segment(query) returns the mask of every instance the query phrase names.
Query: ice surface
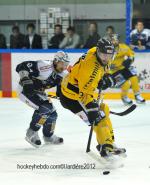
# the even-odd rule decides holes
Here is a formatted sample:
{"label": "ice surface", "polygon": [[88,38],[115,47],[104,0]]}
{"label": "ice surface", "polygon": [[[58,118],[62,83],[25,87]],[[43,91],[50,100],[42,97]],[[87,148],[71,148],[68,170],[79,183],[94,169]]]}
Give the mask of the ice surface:
{"label": "ice surface", "polygon": [[[125,166],[116,170],[112,170],[110,174],[104,176],[102,173],[101,164],[94,160],[88,155],[85,152],[89,131],[89,127],[77,117],[67,110],[63,109],[57,99],[53,101],[59,115],[56,128],[56,134],[64,138],[64,144],[55,146],[54,145],[44,146],[39,149],[36,149],[29,145],[24,139],[26,131],[29,125],[33,110],[17,99],[0,99],[0,174],[0,185],[28,185],[32,184],[41,185],[69,184],[67,185],[76,184],[81,184],[92,185],[96,184],[105,185],[109,184],[112,185],[150,185],[150,102],[147,102],[146,105],[140,105],[134,112],[127,116],[121,117],[111,115],[115,133],[116,143],[118,145],[126,148],[128,157],[124,161]],[[39,169],[33,170],[26,169],[22,170],[17,168],[17,164],[22,165],[26,164],[30,165],[37,164],[35,165],[42,164],[52,165],[59,164],[77,164],[81,165],[85,163],[95,163],[97,169],[83,170],[64,169],[54,170],[50,169],[46,170]],[[127,108],[122,105],[121,101],[106,101],[110,106],[111,110],[119,112]],[[96,144],[95,135],[92,140],[92,150],[96,153],[95,146]],[[42,133],[40,133],[41,139],[42,137]]]}

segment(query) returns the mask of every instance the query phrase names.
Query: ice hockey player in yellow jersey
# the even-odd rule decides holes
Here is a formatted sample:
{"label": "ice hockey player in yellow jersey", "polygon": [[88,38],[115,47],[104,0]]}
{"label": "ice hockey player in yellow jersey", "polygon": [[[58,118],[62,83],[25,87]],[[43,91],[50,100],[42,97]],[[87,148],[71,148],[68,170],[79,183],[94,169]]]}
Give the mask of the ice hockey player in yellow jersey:
{"label": "ice hockey player in yellow jersey", "polygon": [[136,69],[132,64],[134,61],[134,52],[130,47],[123,43],[119,43],[119,39],[118,34],[113,34],[111,38],[111,42],[114,44],[115,50],[115,54],[113,59],[111,63],[111,75],[112,73],[114,77],[120,79],[118,84],[121,89],[121,98],[124,104],[127,105],[132,104],[133,102],[128,96],[128,92],[130,88],[132,89],[137,103],[145,103],[145,99],[140,95],[140,88],[137,75]]}
{"label": "ice hockey player in yellow jersey", "polygon": [[83,55],[73,67],[70,73],[64,78],[62,82],[61,87],[60,101],[63,107],[70,110],[75,114],[79,116],[89,125],[93,125],[93,128],[96,134],[97,142],[98,142],[97,149],[102,157],[107,157],[111,155],[116,154],[124,153],[125,149],[114,147],[114,135],[111,121],[109,115],[109,107],[105,104],[101,102],[100,106],[94,94],[97,88],[102,90],[113,86],[115,82],[111,77],[112,76],[107,74],[108,70],[108,62],[112,59],[114,52],[114,47],[110,41],[103,38],[98,41],[97,47],[90,48],[87,53]]}

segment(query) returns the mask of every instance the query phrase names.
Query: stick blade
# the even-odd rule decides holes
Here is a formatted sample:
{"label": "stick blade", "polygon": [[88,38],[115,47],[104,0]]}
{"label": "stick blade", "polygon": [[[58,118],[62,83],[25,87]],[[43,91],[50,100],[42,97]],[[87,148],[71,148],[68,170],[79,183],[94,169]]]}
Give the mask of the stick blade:
{"label": "stick blade", "polygon": [[109,112],[112,114],[120,116],[124,116],[130,113],[136,109],[137,106],[138,105],[134,104],[132,105],[126,110],[120,113],[118,113],[111,111]]}

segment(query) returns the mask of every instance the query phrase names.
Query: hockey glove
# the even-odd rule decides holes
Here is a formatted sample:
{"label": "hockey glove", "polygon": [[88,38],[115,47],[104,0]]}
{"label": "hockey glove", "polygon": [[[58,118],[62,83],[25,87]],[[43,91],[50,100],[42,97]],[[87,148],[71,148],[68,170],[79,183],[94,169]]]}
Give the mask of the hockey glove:
{"label": "hockey glove", "polygon": [[94,126],[98,125],[99,122],[104,118],[105,118],[105,113],[99,109],[99,106],[97,102],[95,101],[91,102],[86,105],[86,108],[88,119],[91,125],[96,125]]}
{"label": "hockey glove", "polygon": [[105,74],[98,84],[98,89],[106,90],[108,88],[115,86],[116,82],[116,81],[113,77],[113,76],[109,74]]}

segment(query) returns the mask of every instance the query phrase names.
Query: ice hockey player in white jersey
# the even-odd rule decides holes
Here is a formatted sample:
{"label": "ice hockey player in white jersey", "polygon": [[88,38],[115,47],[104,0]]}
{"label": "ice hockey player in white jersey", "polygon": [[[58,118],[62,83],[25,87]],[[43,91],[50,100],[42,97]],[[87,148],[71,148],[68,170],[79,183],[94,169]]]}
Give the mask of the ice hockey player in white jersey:
{"label": "ice hockey player in white jersey", "polygon": [[19,87],[19,97],[20,99],[31,107],[35,109],[31,120],[30,125],[27,131],[25,139],[32,145],[36,147],[38,147],[41,145],[41,141],[38,132],[42,125],[43,127],[43,138],[46,144],[50,143],[55,144],[63,143],[63,138],[54,135],[54,131],[57,118],[57,113],[53,105],[49,100],[48,96],[45,92],[46,89],[49,89],[53,87],[56,87],[57,91],[57,96],[59,96],[59,94],[60,84],[62,79],[65,74],[64,72],[67,67],[69,63],[69,58],[67,54],[62,51],[58,51],[54,57],[53,61],[48,60],[42,61],[43,60],[35,61],[25,61],[16,66],[16,70],[18,73],[20,78]]}

